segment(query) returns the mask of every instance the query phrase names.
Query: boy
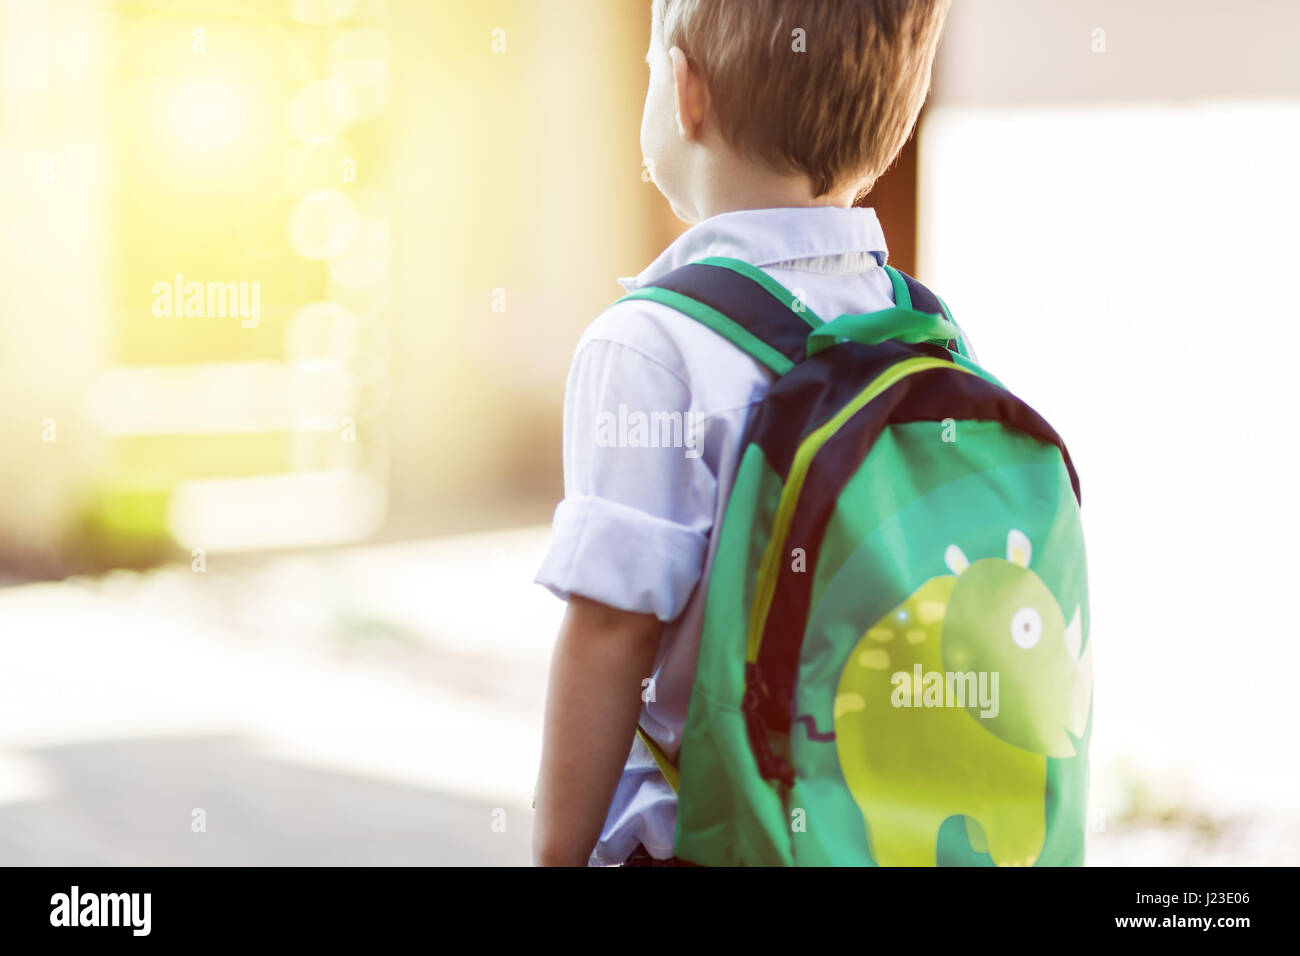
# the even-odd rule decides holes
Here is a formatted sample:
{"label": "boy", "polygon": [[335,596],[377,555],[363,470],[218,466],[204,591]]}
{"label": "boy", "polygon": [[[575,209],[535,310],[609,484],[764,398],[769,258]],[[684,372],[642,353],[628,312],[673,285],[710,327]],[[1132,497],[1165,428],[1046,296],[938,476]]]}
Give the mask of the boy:
{"label": "boy", "polygon": [[[536,805],[534,860],[541,865],[602,865],[672,859],[675,796],[635,731],[638,722],[670,759],[677,759],[692,684],[715,527],[721,519],[748,415],[773,380],[767,370],[712,330],[662,304],[638,299],[609,307],[585,332],[576,350],[567,386],[564,416],[565,497],[555,515],[552,545],[536,580],[569,603],[552,659]],[[852,206],[892,162],[910,134],[929,87],[931,67],[949,0],[654,0],[641,145],[655,182],[680,219],[695,224],[635,279],[620,280],[629,291],[703,256],[733,256],[765,270],[820,316],[864,313],[894,305],[883,236],[873,210]],[[681,442],[620,438],[610,422],[640,420],[684,422]]]}

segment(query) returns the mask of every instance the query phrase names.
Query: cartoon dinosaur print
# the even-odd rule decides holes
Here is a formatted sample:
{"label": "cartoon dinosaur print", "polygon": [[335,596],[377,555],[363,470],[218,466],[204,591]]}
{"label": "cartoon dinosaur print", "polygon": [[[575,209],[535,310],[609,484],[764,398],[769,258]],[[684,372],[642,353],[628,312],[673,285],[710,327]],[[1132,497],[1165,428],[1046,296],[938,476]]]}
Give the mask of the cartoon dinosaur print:
{"label": "cartoon dinosaur print", "polygon": [[[864,817],[871,855],[879,865],[936,865],[939,827],[952,815],[964,815],[972,848],[989,853],[995,865],[1032,865],[1042,851],[1046,830],[1045,794],[1048,757],[1071,757],[1091,715],[1091,641],[1081,657],[1082,621],[1078,606],[1068,626],[1057,600],[1030,566],[1031,547],[1026,535],[1013,529],[1008,535],[1006,558],[986,558],[970,563],[957,545],[949,545],[943,559],[953,574],[933,577],[865,632],[850,654],[841,673],[834,705],[836,747],[847,784]],[[996,675],[997,707],[983,707],[973,694],[959,706],[899,706],[899,701],[921,700],[914,676],[916,674]]]}

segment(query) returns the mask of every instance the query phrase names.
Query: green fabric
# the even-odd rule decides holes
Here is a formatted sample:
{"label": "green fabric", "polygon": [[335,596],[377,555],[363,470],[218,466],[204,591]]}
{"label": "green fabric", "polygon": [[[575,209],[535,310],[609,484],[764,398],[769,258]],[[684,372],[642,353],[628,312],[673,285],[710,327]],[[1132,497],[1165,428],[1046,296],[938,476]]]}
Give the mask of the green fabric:
{"label": "green fabric", "polygon": [[[937,422],[889,427],[840,495],[815,571],[812,606],[796,686],[795,712],[837,739],[817,742],[798,721],[787,747],[797,778],[790,792],[760,777],[740,708],[746,626],[755,578],[780,499],[781,483],[756,446],[747,448],[725,516],[708,597],[696,680],[683,739],[676,853],[704,864],[869,865],[877,862],[955,865],[1030,862],[1040,865],[1081,865],[1091,726],[1091,653],[1081,526],[1068,475],[1055,448],[995,423],[962,420],[946,441]],[[1041,614],[1053,667],[1016,674],[1025,665],[1012,653],[997,665],[1014,679],[1044,682],[1045,692],[1007,696],[1007,714],[991,723],[965,709],[900,710],[881,703],[880,674],[853,665],[864,653],[873,664],[887,648],[902,671],[914,664],[941,672],[951,646],[1006,650],[1004,641],[982,639],[989,622],[1001,638],[1008,607],[986,604],[1000,594],[1014,605],[1026,593]],[[915,645],[902,632],[878,641],[891,615],[948,606],[963,608],[950,632],[932,619]],[[964,589],[944,558],[950,544],[968,556],[976,587]],[[1062,635],[1076,608],[1081,661],[1061,656]],[[1027,567],[1016,563],[1021,556],[1013,531],[1032,543]],[[917,714],[943,729],[915,737]],[[983,588],[975,578],[989,574],[1010,584]],[[844,709],[855,694],[865,706]],[[1030,747],[1014,743],[1028,732]]]}
{"label": "green fabric", "polygon": [[[837,743],[816,742],[797,732],[792,746],[796,775],[804,788],[809,829],[795,839],[799,863],[850,864],[876,859],[868,850],[868,825],[842,769],[843,714],[837,722],[835,701],[846,691],[868,701],[880,701],[882,695],[840,685],[858,654],[889,653],[887,674],[908,673],[918,661],[926,672],[952,670],[937,663],[933,651],[943,643],[934,624],[920,646],[932,650],[929,658],[900,657],[916,647],[900,632],[881,642],[868,636],[899,612],[930,600],[946,607],[955,578],[942,557],[949,545],[958,544],[972,561],[1004,556],[1009,528],[1025,532],[1034,545],[1030,568],[1053,598],[1060,630],[1078,606],[1083,635],[1088,627],[1086,587],[1082,573],[1082,534],[1067,474],[1054,449],[995,425],[958,421],[970,457],[960,468],[937,461],[947,453],[921,430],[932,423],[893,427],[840,497],[818,574],[797,684],[796,713],[809,715],[823,732],[835,727]],[[959,771],[976,760],[1004,790],[1001,803],[1026,819],[994,820],[998,837],[1019,839],[1015,860],[1028,859],[1037,833],[1037,865],[1067,865],[1082,862],[1082,817],[1086,791],[1086,756],[1061,759],[1012,747],[963,711],[934,712],[955,718],[947,730],[910,735],[908,721],[916,712],[885,707],[869,709],[870,739],[906,742],[897,753],[872,753],[874,773],[887,783],[926,780],[925,774],[945,766]],[[943,826],[948,817],[963,816],[961,804],[944,803],[944,794],[979,795],[969,780],[939,775],[940,787],[928,779],[929,792],[889,791],[868,795],[891,832],[905,829],[894,819],[903,807],[912,821],[927,808],[936,843],[925,844],[913,833],[893,862],[988,866],[993,860],[972,847],[968,828]],[[1001,512],[992,512],[978,491],[991,485],[1004,489],[1008,500]],[[1044,787],[1054,788],[1047,819],[1035,822],[1026,808],[1044,805]],[[993,568],[1012,567],[1007,560],[993,560]]]}
{"label": "green fabric", "polygon": [[[747,655],[771,605],[762,599],[800,543],[783,540],[794,513],[803,507],[800,480],[818,449],[802,442],[786,487],[757,444],[745,449],[730,492],[709,581],[695,678],[674,782],[671,763],[654,754],[679,796],[673,851],[682,859],[709,865],[1082,865],[1092,701],[1090,622],[1081,521],[1067,470],[1057,448],[994,422],[949,419],[888,426],[843,488],[811,564],[811,601],[796,678],[792,733],[769,742],[795,769],[790,790],[761,776],[742,708]],[[839,341],[957,341],[952,363],[1002,388],[1001,382],[973,362],[945,302],[940,316],[916,312],[901,273],[887,267],[897,306],[868,315],[843,316],[826,325],[766,273],[740,261],[715,257],[700,263],[746,274],[809,324],[809,356]],[[657,301],[699,320],[781,375],[794,364],[726,316],[679,293],[651,288],[624,296]],[[817,429],[823,440],[876,394],[868,389]],[[966,679],[993,698],[945,700]]]}
{"label": "green fabric", "polygon": [[775,519],[769,530],[769,542],[758,572],[759,580],[750,617],[746,651],[748,661],[755,661],[759,655],[763,631],[788,543],[786,539],[796,509],[802,499],[803,483],[814,458],[827,441],[862,408],[906,376],[931,369],[951,367],[949,362],[932,356],[918,356],[894,363],[881,372],[836,412],[833,416],[803,438],[789,466]]}
{"label": "green fabric", "polygon": [[911,309],[913,304],[911,298],[910,291],[901,272],[893,267],[885,265],[884,268],[890,279],[893,290],[896,308]]}
{"label": "green fabric", "polygon": [[[849,480],[826,529],[815,574],[811,602],[815,608],[820,602],[827,586],[861,542],[863,528],[856,501],[871,500],[871,513],[893,514],[907,503],[965,474],[973,459],[982,469],[1043,460],[1043,444],[998,422],[960,421],[951,426],[955,442],[943,442],[946,426],[940,422],[916,422],[891,425],[881,434],[866,463]],[[951,454],[951,444],[965,443],[964,455]],[[901,594],[883,606],[893,605],[906,596]]]}
{"label": "green fabric", "polygon": [[781,482],[757,446],[751,445],[745,452],[732,489],[711,574],[700,649],[679,761],[680,787],[673,852],[682,859],[709,865],[737,865],[774,862],[787,865],[794,862],[782,799],[776,787],[760,776],[740,707],[745,687],[744,671],[747,622],[758,567],[766,544],[765,527],[770,528],[779,502]]}
{"label": "green fabric", "polygon": [[814,331],[808,336],[806,350],[810,357],[842,340],[846,340],[866,345],[872,345],[891,340],[913,343],[930,342],[945,343],[957,337],[959,333],[955,325],[943,316],[924,313],[910,309],[897,307],[864,314],[845,314]]}
{"label": "green fabric", "polygon": [[[886,265],[884,267],[891,281],[896,306],[909,309],[913,307],[910,291],[901,272],[893,267]],[[956,342],[958,354],[969,360],[970,357],[969,345],[959,331],[948,338]],[[951,311],[944,300],[936,294],[935,298],[939,301],[944,317],[955,324]]]}

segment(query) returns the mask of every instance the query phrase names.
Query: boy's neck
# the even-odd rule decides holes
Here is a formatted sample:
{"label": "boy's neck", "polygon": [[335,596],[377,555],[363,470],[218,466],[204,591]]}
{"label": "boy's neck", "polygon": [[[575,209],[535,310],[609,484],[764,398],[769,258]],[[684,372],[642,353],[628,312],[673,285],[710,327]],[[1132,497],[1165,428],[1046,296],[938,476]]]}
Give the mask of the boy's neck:
{"label": "boy's neck", "polygon": [[698,222],[723,213],[751,209],[831,206],[849,209],[858,195],[858,186],[851,185],[814,197],[807,177],[801,174],[783,174],[770,171],[748,160],[732,155],[720,155],[718,150],[701,150],[697,156],[701,162],[695,173],[696,183],[694,217],[689,221]]}

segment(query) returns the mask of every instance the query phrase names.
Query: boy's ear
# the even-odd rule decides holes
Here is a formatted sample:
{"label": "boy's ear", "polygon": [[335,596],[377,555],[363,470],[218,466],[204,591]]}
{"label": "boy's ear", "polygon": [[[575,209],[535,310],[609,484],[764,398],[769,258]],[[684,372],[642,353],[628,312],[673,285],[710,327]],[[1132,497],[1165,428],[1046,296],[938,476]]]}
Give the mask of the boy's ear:
{"label": "boy's ear", "polygon": [[706,116],[708,107],[708,92],[702,77],[697,71],[693,69],[683,51],[674,45],[668,52],[673,69],[676,98],[676,118],[679,134],[683,140],[690,141],[697,138],[699,126]]}

